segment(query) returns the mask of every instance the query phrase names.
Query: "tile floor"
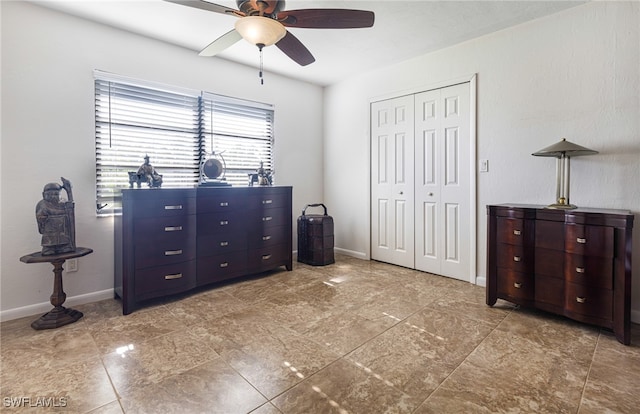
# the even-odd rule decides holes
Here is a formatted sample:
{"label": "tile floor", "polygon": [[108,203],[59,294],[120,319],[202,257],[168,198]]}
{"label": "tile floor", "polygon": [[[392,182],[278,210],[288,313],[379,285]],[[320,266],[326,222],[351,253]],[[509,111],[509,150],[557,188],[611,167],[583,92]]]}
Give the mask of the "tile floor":
{"label": "tile floor", "polygon": [[0,408],[9,412],[122,413],[308,413],[418,413],[635,413],[640,408],[640,327],[633,325],[632,346],[619,345],[611,333],[550,315],[519,309],[502,300],[494,307],[485,306],[484,287],[385,264],[338,256],[336,265],[313,267],[296,263],[291,273],[283,269],[258,277],[165,301],[123,316],[118,301],[111,300],[75,307],[85,313],[79,322],[54,330],[34,331],[29,326],[34,317],[1,323]]}

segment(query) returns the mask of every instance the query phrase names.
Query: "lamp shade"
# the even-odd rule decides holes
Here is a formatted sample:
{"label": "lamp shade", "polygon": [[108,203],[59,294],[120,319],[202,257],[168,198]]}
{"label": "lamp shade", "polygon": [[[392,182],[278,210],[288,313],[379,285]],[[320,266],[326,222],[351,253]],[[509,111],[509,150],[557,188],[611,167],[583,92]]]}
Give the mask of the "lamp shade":
{"label": "lamp shade", "polygon": [[563,155],[571,157],[577,156],[598,154],[598,151],[592,150],[568,141],[564,138],[559,142],[536,152],[531,155],[536,156],[540,156],[561,158]]}
{"label": "lamp shade", "polygon": [[286,35],[286,29],[282,24],[273,19],[260,16],[246,16],[237,20],[235,24],[235,28],[245,40],[254,45],[270,46],[276,43]]}

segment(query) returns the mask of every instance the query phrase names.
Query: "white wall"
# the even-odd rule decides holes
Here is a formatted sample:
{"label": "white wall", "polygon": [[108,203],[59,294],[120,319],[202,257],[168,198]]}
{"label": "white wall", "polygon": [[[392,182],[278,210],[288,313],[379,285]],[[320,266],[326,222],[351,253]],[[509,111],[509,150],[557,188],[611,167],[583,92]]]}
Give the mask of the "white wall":
{"label": "white wall", "polygon": [[317,86],[266,73],[264,86],[259,84],[257,70],[220,59],[199,57],[195,52],[93,23],[23,2],[1,2],[2,76],[2,133],[0,209],[1,216],[0,315],[4,319],[47,311],[52,307],[48,302],[53,287],[52,266],[45,264],[24,264],[18,261],[23,255],[40,250],[40,239],[35,222],[35,205],[41,198],[42,187],[48,182],[59,181],[61,176],[70,179],[74,187],[77,245],[93,248],[95,253],[79,259],[79,271],[64,276],[64,289],[67,294],[67,305],[112,296],[113,280],[113,238],[112,219],[95,218],[95,163],[93,70],[97,69],[132,77],[274,104],[276,112],[275,125],[276,184],[294,186],[294,218],[305,204],[322,199],[323,189],[322,133],[323,89]]}
{"label": "white wall", "polygon": [[530,154],[564,138],[581,145],[599,151],[599,155],[572,159],[571,202],[580,206],[632,210],[637,216],[634,232],[633,297],[632,305],[636,320],[640,321],[640,18],[640,2],[593,2],[546,17],[379,70],[363,74],[327,88],[325,95],[325,198],[336,223],[336,246],[357,255],[369,257],[369,103],[372,98],[408,91],[415,91],[453,79],[477,73],[477,159],[489,159],[489,173],[478,173],[477,188],[477,276],[482,284],[486,273],[486,205],[498,203],[528,203],[545,205],[555,201],[555,159],[534,157]]}

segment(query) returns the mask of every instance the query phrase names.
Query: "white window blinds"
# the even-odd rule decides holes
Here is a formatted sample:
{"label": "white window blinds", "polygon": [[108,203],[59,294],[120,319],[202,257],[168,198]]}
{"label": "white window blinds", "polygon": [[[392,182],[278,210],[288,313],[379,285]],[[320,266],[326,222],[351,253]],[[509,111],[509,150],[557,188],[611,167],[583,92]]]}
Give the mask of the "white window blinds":
{"label": "white window blinds", "polygon": [[247,185],[249,173],[255,172],[262,160],[265,169],[271,171],[273,167],[273,110],[271,105],[220,96],[205,92],[174,89],[163,86],[150,85],[96,74],[95,90],[96,172],[96,198],[98,215],[107,215],[121,212],[121,189],[129,187],[129,172],[136,172],[147,154],[153,167],[163,176],[163,187],[193,187],[198,184],[200,162],[214,152],[223,156],[226,164],[226,179],[233,185]]}

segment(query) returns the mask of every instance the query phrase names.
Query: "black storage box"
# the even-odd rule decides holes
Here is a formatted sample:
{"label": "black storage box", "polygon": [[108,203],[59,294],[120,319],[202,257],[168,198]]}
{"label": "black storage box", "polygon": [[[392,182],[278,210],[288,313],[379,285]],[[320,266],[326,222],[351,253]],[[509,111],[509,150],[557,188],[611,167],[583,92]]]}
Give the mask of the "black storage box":
{"label": "black storage box", "polygon": [[[334,225],[333,218],[327,214],[327,208],[322,204],[309,204],[303,209],[302,214],[297,220],[298,238],[298,248],[297,261],[315,266],[335,263],[334,254]],[[308,207],[323,207],[324,211],[324,215],[316,214],[305,214]]]}

